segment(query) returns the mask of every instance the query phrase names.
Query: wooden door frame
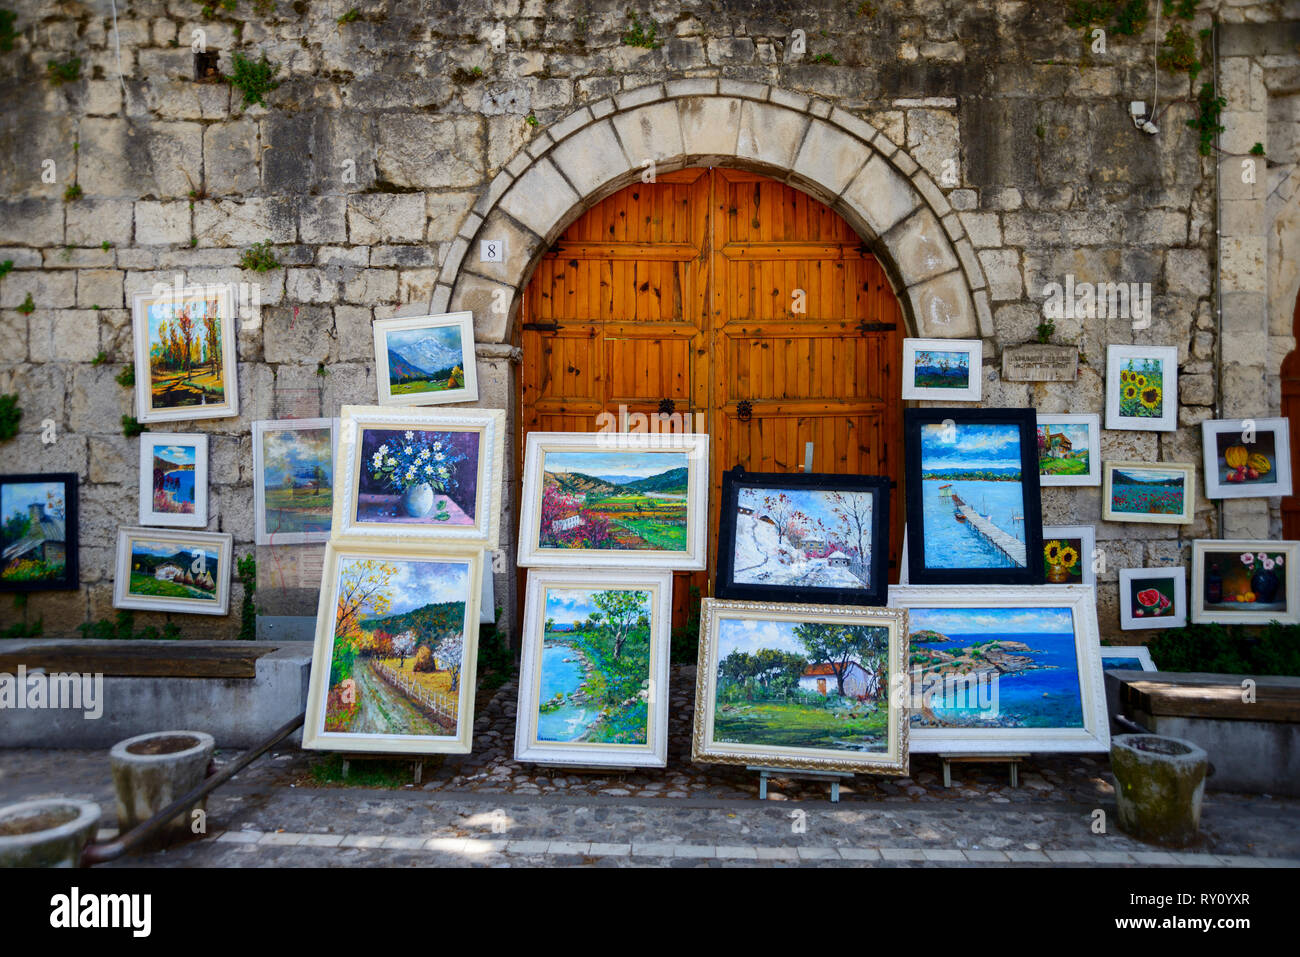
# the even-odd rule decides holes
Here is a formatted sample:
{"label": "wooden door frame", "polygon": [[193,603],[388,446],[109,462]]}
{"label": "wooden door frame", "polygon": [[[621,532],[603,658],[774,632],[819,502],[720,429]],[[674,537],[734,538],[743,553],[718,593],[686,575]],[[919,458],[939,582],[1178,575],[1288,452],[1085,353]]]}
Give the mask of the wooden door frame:
{"label": "wooden door frame", "polygon": [[[1296,427],[1300,420],[1300,346],[1296,346],[1283,360],[1280,370],[1280,414],[1289,421],[1292,477],[1300,475],[1300,431]],[[1284,539],[1291,540],[1300,537],[1300,495],[1295,494],[1282,498],[1280,509]],[[1293,335],[1300,343],[1300,291],[1298,291],[1293,313]]]}

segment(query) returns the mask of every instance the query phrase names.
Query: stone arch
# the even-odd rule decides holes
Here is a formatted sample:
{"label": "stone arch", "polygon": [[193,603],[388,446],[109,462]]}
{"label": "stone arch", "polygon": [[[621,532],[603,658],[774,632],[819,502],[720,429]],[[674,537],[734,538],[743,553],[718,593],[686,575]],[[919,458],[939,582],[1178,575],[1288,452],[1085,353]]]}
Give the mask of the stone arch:
{"label": "stone arch", "polygon": [[[658,172],[703,165],[728,166],[762,173],[809,193],[844,217],[879,254],[916,336],[940,338],[993,337],[987,284],[972,244],[947,198],[915,160],[870,124],[822,100],[757,83],[693,78],[649,85],[589,104],[544,130],[491,181],[465,220],[441,268],[431,301],[432,311],[473,310],[479,343],[508,343],[522,290],[541,256],[578,216],[607,196],[638,180],[651,160]],[[504,263],[479,262],[479,241],[503,238],[506,246]]]}

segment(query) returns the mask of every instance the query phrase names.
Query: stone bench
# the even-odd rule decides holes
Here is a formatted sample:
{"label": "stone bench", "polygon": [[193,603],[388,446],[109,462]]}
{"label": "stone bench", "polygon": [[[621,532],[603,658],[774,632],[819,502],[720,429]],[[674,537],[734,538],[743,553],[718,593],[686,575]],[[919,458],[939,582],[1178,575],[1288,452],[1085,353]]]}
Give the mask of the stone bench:
{"label": "stone bench", "polygon": [[1119,712],[1155,733],[1189,740],[1206,750],[1215,769],[1205,786],[1213,790],[1300,796],[1300,676],[1254,676],[1253,701],[1247,700],[1242,686],[1248,676],[1213,674],[1114,670],[1106,672],[1107,691],[1114,693]]}
{"label": "stone bench", "polygon": [[[193,730],[211,733],[219,747],[249,748],[305,710],[312,649],[312,642],[22,639],[0,642],[0,747],[79,748],[108,747],[125,738],[158,730]],[[300,731],[285,742],[300,742]]]}

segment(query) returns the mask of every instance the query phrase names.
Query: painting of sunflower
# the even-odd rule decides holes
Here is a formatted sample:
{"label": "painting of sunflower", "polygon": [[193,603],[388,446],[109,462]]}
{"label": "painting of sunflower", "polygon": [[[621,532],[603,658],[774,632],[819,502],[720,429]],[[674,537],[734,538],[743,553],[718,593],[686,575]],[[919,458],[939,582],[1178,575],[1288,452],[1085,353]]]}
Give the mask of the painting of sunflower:
{"label": "painting of sunflower", "polygon": [[1121,390],[1120,413],[1121,417],[1140,418],[1160,418],[1163,414],[1163,359],[1138,358],[1125,360],[1120,372],[1122,386]]}
{"label": "painting of sunflower", "polygon": [[1083,546],[1082,540],[1078,538],[1063,538],[1044,541],[1044,565],[1047,582],[1059,584],[1078,584],[1083,582],[1083,569],[1080,563],[1080,559]]}

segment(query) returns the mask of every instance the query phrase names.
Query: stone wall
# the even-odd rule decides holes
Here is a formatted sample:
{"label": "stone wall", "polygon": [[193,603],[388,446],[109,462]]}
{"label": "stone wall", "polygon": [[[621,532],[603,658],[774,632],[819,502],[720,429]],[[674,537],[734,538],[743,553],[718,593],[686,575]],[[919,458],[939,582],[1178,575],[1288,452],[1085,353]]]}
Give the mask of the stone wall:
{"label": "stone wall", "polygon": [[[211,529],[234,533],[238,556],[253,551],[250,421],[285,413],[334,415],[341,404],[375,402],[371,320],[453,307],[475,308],[483,406],[511,408],[513,293],[557,230],[640,171],[641,161],[735,163],[782,176],[836,206],[881,251],[915,331],[985,338],[985,404],[1103,412],[1105,345],[1138,341],[1180,347],[1180,428],[1176,433],[1104,432],[1102,457],[1201,463],[1199,421],[1216,416],[1223,371],[1223,415],[1277,414],[1277,366],[1290,347],[1300,223],[1290,172],[1297,162],[1296,51],[1248,45],[1221,63],[1226,150],[1264,141],[1269,153],[1256,190],[1216,200],[1216,162],[1198,154],[1189,76],[1161,70],[1159,136],[1134,130],[1127,102],[1153,99],[1155,24],[1135,38],[1110,33],[1104,54],[1066,20],[1070,3],[810,0],[793,10],[777,1],[636,3],[637,21],[658,46],[628,45],[628,6],[620,2],[285,2],[265,5],[119,0],[115,32],[109,0],[53,5],[21,0],[13,51],[1,53],[0,258],[15,265],[0,282],[0,392],[18,392],[24,413],[19,437],[0,447],[3,470],[70,470],[82,474],[82,591],[33,595],[25,610],[0,612],[44,621],[46,635],[71,633],[80,622],[112,617],[112,554],[118,526],[135,524],[139,443],[122,436],[121,416],[134,413],[131,392],[114,381],[131,358],[130,295],[173,280],[250,283],[260,304],[240,312],[240,418],[179,424],[211,435]],[[1101,523],[1097,489],[1044,489],[1045,523],[1094,523],[1108,563],[1098,588],[1102,633],[1116,632],[1116,570],[1137,565],[1187,563],[1193,537],[1278,533],[1277,503],[1248,499],[1221,513],[1202,498],[1191,527]],[[1069,274],[1081,282],[1151,282],[1156,314],[1149,330],[1122,320],[1059,320],[1053,341],[1078,344],[1086,359],[1073,386],[1002,383],[997,372],[1002,348],[1034,339],[1045,284]],[[280,65],[280,86],[250,107],[224,83],[196,82],[195,31],[227,74],[235,51]],[[1300,18],[1300,4],[1222,2],[1197,15],[1191,33],[1211,22],[1276,25]],[[238,631],[239,584],[229,620],[176,615],[187,637],[228,636]],[[509,236],[509,263],[495,272],[473,254],[485,228]],[[497,603],[513,609],[513,502],[505,514],[507,568],[497,573]],[[241,252],[269,238],[282,267],[264,273],[240,270]],[[81,78],[55,85],[45,64],[80,57]],[[1220,338],[1216,278],[1222,262],[1226,336]],[[58,440],[42,442],[44,420],[54,420]],[[507,290],[504,313],[490,293]]]}

